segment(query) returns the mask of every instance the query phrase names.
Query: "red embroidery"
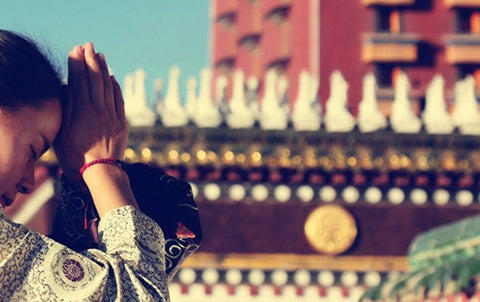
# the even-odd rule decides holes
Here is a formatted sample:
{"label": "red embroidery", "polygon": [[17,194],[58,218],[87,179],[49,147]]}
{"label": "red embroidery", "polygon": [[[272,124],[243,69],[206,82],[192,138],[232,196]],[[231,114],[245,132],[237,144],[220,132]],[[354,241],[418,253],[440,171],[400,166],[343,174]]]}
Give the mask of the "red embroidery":
{"label": "red embroidery", "polygon": [[62,268],[63,272],[66,278],[70,280],[70,281],[77,282],[83,279],[85,274],[84,275],[84,270],[82,266],[78,261],[72,259],[68,259],[63,263]]}
{"label": "red embroidery", "polygon": [[182,239],[190,238],[194,238],[196,237],[194,233],[184,225],[180,222],[178,222],[176,233],[177,238]]}

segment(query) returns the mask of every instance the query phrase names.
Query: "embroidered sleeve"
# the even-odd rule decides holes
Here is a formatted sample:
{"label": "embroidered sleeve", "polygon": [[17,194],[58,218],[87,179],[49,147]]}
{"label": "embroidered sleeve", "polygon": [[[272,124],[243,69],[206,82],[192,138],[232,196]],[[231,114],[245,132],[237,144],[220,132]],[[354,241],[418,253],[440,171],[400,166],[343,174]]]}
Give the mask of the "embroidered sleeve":
{"label": "embroidered sleeve", "polygon": [[106,214],[99,226],[100,240],[98,249],[91,249],[78,253],[36,232],[28,232],[25,228],[10,221],[4,215],[0,215],[0,250],[6,251],[1,253],[0,266],[0,297],[6,301],[156,301],[168,301],[167,277],[165,272],[164,243],[163,233],[158,225],[148,217],[131,206],[126,206],[112,211]]}
{"label": "embroidered sleeve", "polygon": [[[129,177],[133,192],[142,212],[154,220],[162,229],[165,239],[165,255],[166,271],[168,276],[171,280],[175,273],[186,258],[198,249],[202,238],[202,234],[197,205],[194,199],[190,185],[186,182],[168,175],[162,169],[139,163],[134,164],[125,164],[123,168]],[[53,232],[50,236],[55,240],[77,251],[81,251],[91,247],[93,242],[84,225],[90,221],[98,219],[91,196],[87,193],[78,191],[63,175],[60,184],[60,204],[55,218]]]}
{"label": "embroidered sleeve", "polygon": [[160,228],[155,222],[132,206],[127,206],[109,212],[100,220],[99,229],[99,248],[112,257],[116,257],[133,269],[147,282],[151,281],[155,284],[160,284],[166,281],[164,249],[164,237]]}

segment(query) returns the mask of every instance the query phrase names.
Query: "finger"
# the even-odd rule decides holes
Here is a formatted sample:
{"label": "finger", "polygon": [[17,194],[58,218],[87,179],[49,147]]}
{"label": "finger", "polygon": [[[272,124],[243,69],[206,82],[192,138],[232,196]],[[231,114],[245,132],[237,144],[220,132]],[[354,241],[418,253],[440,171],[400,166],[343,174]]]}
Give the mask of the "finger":
{"label": "finger", "polygon": [[119,121],[122,126],[122,127],[126,127],[127,123],[125,111],[125,107],[124,100],[122,94],[121,88],[119,84],[116,80],[114,76],[111,76],[111,81],[113,85],[114,98],[115,104],[116,113]]}
{"label": "finger", "polygon": [[99,64],[101,71],[103,82],[104,98],[105,104],[107,111],[113,115],[115,111],[114,99],[113,92],[113,86],[110,77],[107,64],[103,53],[98,53],[97,56],[97,60]]}
{"label": "finger", "polygon": [[100,66],[97,60],[93,43],[89,42],[84,45],[85,51],[85,59],[87,70],[89,90],[90,97],[93,104],[96,108],[103,110],[105,109],[104,95],[103,86],[103,78],[101,72]]}
{"label": "finger", "polygon": [[85,64],[84,51],[82,46],[76,46],[70,51],[68,59],[68,84],[71,89],[73,99],[75,106],[80,106],[82,107],[88,104],[89,100],[89,91],[87,79],[87,73]]}

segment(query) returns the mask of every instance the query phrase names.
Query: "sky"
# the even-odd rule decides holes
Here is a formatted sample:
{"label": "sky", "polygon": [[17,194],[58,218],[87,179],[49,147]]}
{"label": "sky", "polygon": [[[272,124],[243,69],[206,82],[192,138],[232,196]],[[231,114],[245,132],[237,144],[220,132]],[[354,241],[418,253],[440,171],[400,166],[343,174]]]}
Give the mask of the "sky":
{"label": "sky", "polygon": [[108,63],[117,79],[122,82],[127,73],[132,73],[138,68],[144,68],[146,75],[147,95],[151,98],[153,94],[153,82],[155,78],[162,77],[167,85],[169,68],[176,64],[181,70],[180,87],[182,96],[185,96],[185,81],[190,75],[198,76],[202,68],[209,65],[209,0],[84,0],[80,1],[60,0],[0,0],[2,7],[0,11],[0,28],[16,31],[31,37],[45,47],[60,64],[65,67],[68,53],[74,46],[89,41],[93,42],[97,51],[104,53]]}

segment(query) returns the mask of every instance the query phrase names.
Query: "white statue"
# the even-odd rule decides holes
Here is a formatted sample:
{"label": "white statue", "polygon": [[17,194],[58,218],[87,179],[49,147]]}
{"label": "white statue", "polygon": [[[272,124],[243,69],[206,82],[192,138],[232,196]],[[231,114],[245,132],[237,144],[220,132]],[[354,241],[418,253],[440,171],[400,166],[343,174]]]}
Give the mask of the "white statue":
{"label": "white statue", "polygon": [[470,74],[463,80],[458,81],[455,85],[455,108],[452,117],[454,125],[458,126],[461,133],[471,135],[480,135],[480,115],[478,111],[478,104],[475,96],[474,79]]}
{"label": "white statue", "polygon": [[136,108],[135,99],[134,87],[135,83],[134,82],[135,78],[133,74],[127,74],[124,79],[123,95],[124,97],[125,108],[127,119],[128,121],[130,115],[135,112]]}
{"label": "white statue", "polygon": [[396,83],[395,90],[395,96],[394,101],[392,107],[392,112],[390,118],[390,123],[394,131],[400,133],[416,133],[420,132],[422,124],[421,120],[417,116],[412,109],[411,106],[408,94],[410,89],[410,84],[407,76],[405,72],[401,72],[398,76]]}
{"label": "white statue", "polygon": [[350,132],[355,126],[356,121],[348,109],[348,100],[347,98],[348,84],[339,70],[335,70],[330,77],[330,95],[327,101],[326,106],[325,122],[326,130],[330,132]]}
{"label": "white statue", "polygon": [[447,111],[445,102],[444,97],[444,80],[442,76],[438,74],[432,80],[429,84],[426,91],[426,100],[425,109],[422,115],[423,122],[428,133],[441,134],[447,134],[452,133],[454,126],[451,117]]}
{"label": "white statue", "polygon": [[318,79],[314,79],[306,70],[302,70],[299,75],[299,81],[297,97],[294,104],[294,107],[291,119],[292,119],[294,129],[300,131],[316,131],[320,129],[321,123],[321,108],[317,98],[318,87],[319,83]]}
{"label": "white statue", "polygon": [[379,130],[386,128],[388,124],[386,118],[383,113],[379,110],[377,101],[376,96],[376,92],[377,88],[375,75],[372,73],[368,73],[363,80],[363,97],[359,105],[358,124],[359,128],[361,132],[371,132]]}
{"label": "white statue", "polygon": [[260,115],[260,107],[257,93],[258,93],[259,82],[257,78],[255,76],[251,75],[252,76],[249,76],[246,83],[247,93],[247,98],[246,96],[248,106],[252,111],[256,120],[258,120]]}
{"label": "white statue", "polygon": [[188,78],[187,83],[186,101],[185,108],[187,114],[190,120],[193,120],[196,108],[197,108],[197,96],[196,92],[197,86],[197,81],[195,77],[192,76]]}
{"label": "white statue", "polygon": [[145,85],[145,73],[143,69],[137,69],[134,75],[128,74],[125,78],[125,105],[127,120],[130,126],[136,127],[139,126],[151,126],[155,124],[156,116],[152,109],[148,108]]}
{"label": "white statue", "polygon": [[244,76],[243,71],[239,70],[234,72],[233,86],[233,90],[232,97],[228,103],[228,114],[226,117],[226,122],[230,128],[249,128],[253,126],[255,122],[255,115],[251,108],[247,104],[244,91]]}
{"label": "white statue", "polygon": [[211,128],[218,127],[222,121],[222,117],[220,113],[219,109],[213,100],[211,93],[212,74],[210,68],[204,68],[201,73],[200,91],[195,113],[193,119],[195,123],[198,127],[207,128]]}
{"label": "white statue", "polygon": [[135,72],[135,81],[134,79],[135,84],[134,93],[136,98],[138,99],[139,103],[146,106],[147,104],[147,99],[145,85],[145,81],[146,75],[144,70],[142,69],[137,69]]}
{"label": "white statue", "polygon": [[162,123],[167,127],[178,127],[186,125],[188,122],[188,118],[187,114],[181,104],[179,85],[180,70],[177,66],[173,66],[169,72],[169,79],[167,92],[166,96],[164,100],[164,104],[163,109],[161,113]]}
{"label": "white statue", "polygon": [[278,77],[276,71],[269,69],[265,76],[265,83],[264,96],[261,103],[261,111],[259,121],[262,129],[271,130],[283,130],[287,128],[288,122],[288,108],[285,106],[281,106],[279,98],[277,94],[276,87]]}

